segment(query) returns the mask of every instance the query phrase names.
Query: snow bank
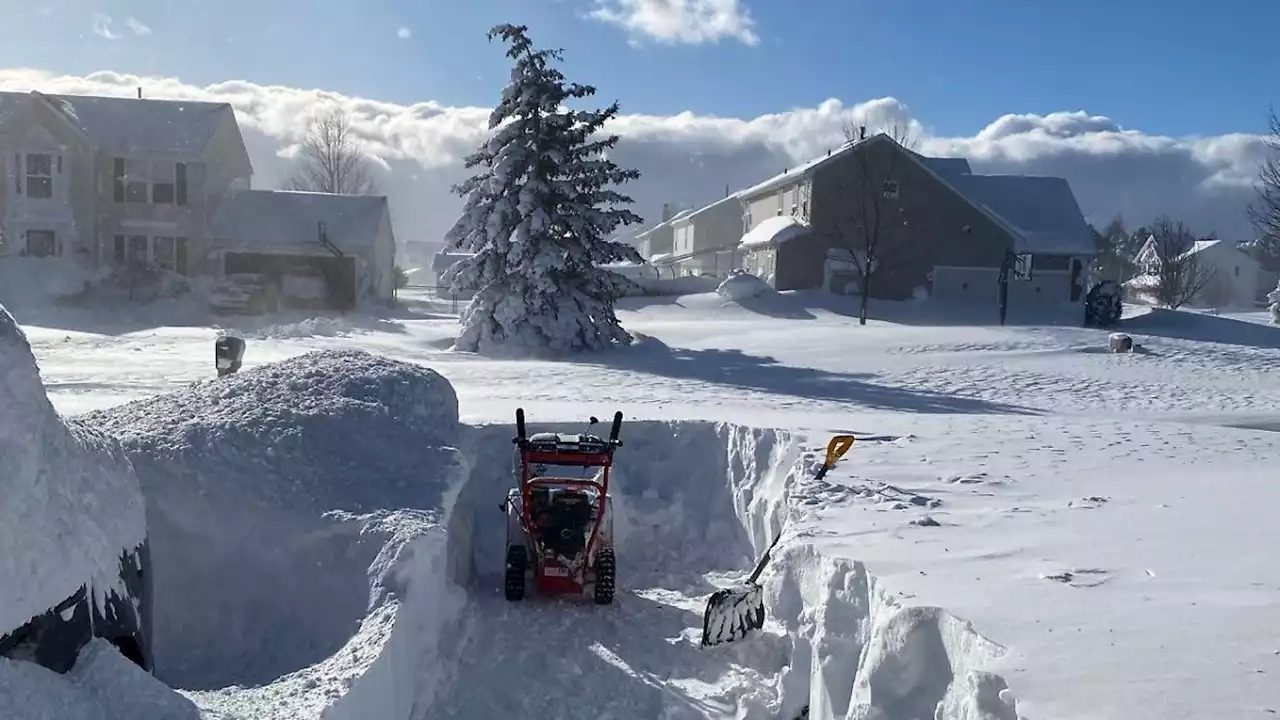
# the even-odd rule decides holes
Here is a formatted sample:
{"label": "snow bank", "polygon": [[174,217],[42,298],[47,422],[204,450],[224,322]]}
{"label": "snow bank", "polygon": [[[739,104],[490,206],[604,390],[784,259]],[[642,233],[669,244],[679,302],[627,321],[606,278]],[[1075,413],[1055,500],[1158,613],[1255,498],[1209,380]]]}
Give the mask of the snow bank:
{"label": "snow bank", "polygon": [[107,640],[95,639],[82,650],[75,667],[62,676],[33,663],[0,659],[0,708],[4,708],[4,720],[202,720],[193,702],[175,693],[122,655]]}
{"label": "snow bank", "polygon": [[0,304],[16,312],[29,308],[44,308],[50,305],[73,298],[87,292],[96,280],[96,275],[91,271],[70,260],[58,258],[10,257],[0,259]]}
{"label": "snow bank", "polygon": [[433,544],[443,547],[443,516],[450,488],[460,478],[460,455],[453,447],[459,433],[457,396],[448,381],[430,369],[355,351],[320,351],[88,415],[85,420],[119,436],[139,473],[151,528],[155,589],[156,674],[170,684],[192,690],[265,684],[299,670],[284,681],[313,687],[299,702],[329,704],[360,687],[356,679],[369,673],[401,624],[400,605],[426,581],[438,593],[438,575],[416,576],[411,568],[432,565]]}
{"label": "snow bank", "polygon": [[754,275],[744,272],[729,275],[717,288],[716,292],[730,301],[738,302],[768,294],[773,295],[777,294],[770,285]]}
{"label": "snow bank", "polygon": [[1003,656],[1005,649],[978,634],[970,624],[936,607],[905,606],[858,562],[821,556],[811,545],[800,545],[782,553],[777,562],[779,575],[766,586],[766,602],[785,627],[790,645],[791,664],[779,677],[784,703],[780,717],[794,718],[807,708],[808,719],[860,718],[878,720],[936,717],[964,720],[1018,720],[1014,705],[1006,701],[1008,686],[1004,678],[981,669]]}
{"label": "snow bank", "polygon": [[698,276],[681,276],[677,277],[664,277],[654,278],[644,277],[631,279],[639,294],[645,296],[677,296],[702,293],[713,291],[719,283],[719,279],[714,277]]}
{"label": "snow bank", "polygon": [[0,637],[64,600],[87,582],[93,581],[100,609],[102,592],[119,585],[121,552],[137,548],[146,538],[146,520],[138,480],[118,444],[86,425],[75,422],[64,423],[49,402],[26,336],[4,307],[0,309],[0,555]]}

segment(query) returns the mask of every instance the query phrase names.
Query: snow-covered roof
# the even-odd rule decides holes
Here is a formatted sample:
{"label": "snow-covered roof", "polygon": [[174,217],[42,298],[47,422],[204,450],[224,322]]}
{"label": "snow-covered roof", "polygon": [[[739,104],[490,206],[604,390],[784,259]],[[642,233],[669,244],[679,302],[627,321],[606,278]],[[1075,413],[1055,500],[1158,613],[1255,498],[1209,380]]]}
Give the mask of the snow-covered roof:
{"label": "snow-covered roof", "polygon": [[915,153],[917,159],[936,173],[946,178],[951,178],[958,175],[967,175],[972,174],[971,166],[966,158],[937,157],[929,157]]}
{"label": "snow-covered roof", "polygon": [[786,170],[762,182],[745,189],[738,193],[745,199],[770,190],[785,186],[804,174],[812,171],[825,164],[847,155],[855,149],[881,139],[888,139],[887,135],[880,133],[870,138],[849,142],[838,149]]}
{"label": "snow-covered roof", "polygon": [[457,263],[475,255],[471,253],[445,251],[441,251],[433,254],[432,265],[432,271],[438,274],[446,271]]}
{"label": "snow-covered roof", "polygon": [[224,103],[88,96],[53,95],[38,93],[0,92],[0,117],[16,112],[25,101],[45,102],[80,130],[102,150],[109,152],[159,151],[198,155],[202,153],[215,134],[221,122],[229,115],[234,116],[231,105]]}
{"label": "snow-covered roof", "polygon": [[669,222],[673,224],[682,224],[695,221],[697,217],[713,209],[721,206],[727,203],[738,201],[744,191],[740,190],[697,209],[689,211],[686,214],[674,216]]}
{"label": "snow-covered roof", "polygon": [[759,223],[741,238],[740,245],[745,248],[752,248],[778,244],[808,233],[810,229],[808,224],[790,215],[769,217]]}
{"label": "snow-covered roof", "polygon": [[1068,183],[1063,178],[1013,175],[954,175],[943,178],[970,200],[984,207],[999,218],[1014,234],[1018,252],[1038,254],[1091,256],[1097,252],[1092,235]]}
{"label": "snow-covered roof", "polygon": [[323,222],[329,241],[342,250],[372,247],[377,239],[381,222],[388,213],[388,205],[385,196],[344,195],[293,191],[243,190],[227,199],[214,216],[209,235],[214,244],[223,248],[320,246],[318,223]]}

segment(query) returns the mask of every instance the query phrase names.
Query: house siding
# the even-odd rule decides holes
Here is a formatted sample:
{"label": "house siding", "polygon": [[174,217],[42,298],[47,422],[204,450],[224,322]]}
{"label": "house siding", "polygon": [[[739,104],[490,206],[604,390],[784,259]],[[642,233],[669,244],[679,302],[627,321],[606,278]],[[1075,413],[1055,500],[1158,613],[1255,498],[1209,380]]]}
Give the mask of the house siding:
{"label": "house siding", "polygon": [[[872,276],[871,296],[894,300],[910,299],[917,287],[932,288],[938,266],[961,268],[999,268],[1015,244],[1008,232],[929,171],[912,161],[897,144],[877,141],[814,170],[811,204],[812,226],[817,240],[805,259],[819,258],[810,274],[821,283],[821,259],[827,248],[842,247],[841,237],[854,238],[852,226],[857,214],[848,211],[850,193],[863,191],[858,180],[869,167],[874,177],[892,176],[900,183],[898,200],[883,200],[882,210],[895,221],[882,223],[881,248],[902,248],[891,264]],[[993,279],[989,292],[980,296],[983,301],[995,301],[998,292]]]}
{"label": "house siding", "polygon": [[[37,229],[49,229],[55,231],[56,241],[63,257],[76,257],[90,264],[94,259],[92,237],[94,206],[92,146],[90,142],[52,108],[35,97],[23,102],[19,111],[0,128],[0,164],[4,169],[4,182],[0,194],[0,218],[9,252],[19,254],[25,246],[25,231]],[[52,172],[53,197],[49,199],[26,198],[25,156],[26,152],[46,152],[54,156]],[[15,163],[15,154],[23,154],[22,165]],[[62,157],[61,172],[57,166],[57,155]],[[19,180],[22,184],[22,193],[17,192]]]}

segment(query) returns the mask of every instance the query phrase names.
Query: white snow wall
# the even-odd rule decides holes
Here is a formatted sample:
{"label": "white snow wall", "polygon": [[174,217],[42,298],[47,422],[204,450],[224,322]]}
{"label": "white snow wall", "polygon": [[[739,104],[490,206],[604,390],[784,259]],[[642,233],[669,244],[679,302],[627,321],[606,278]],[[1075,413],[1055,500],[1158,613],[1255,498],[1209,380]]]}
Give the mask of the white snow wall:
{"label": "white snow wall", "polygon": [[[614,526],[620,590],[632,584],[638,575],[652,585],[652,577],[668,574],[691,575],[752,565],[764,534],[763,528],[782,490],[781,480],[796,458],[791,437],[785,432],[720,423],[640,421],[623,423],[622,446],[616,453],[610,493],[614,496]],[[448,517],[450,577],[459,584],[500,588],[505,549],[505,519],[498,507],[517,480],[513,425],[475,426],[464,454],[471,465],[470,475]],[[531,417],[528,431],[581,432],[585,424],[539,423]],[[775,481],[775,487],[764,487],[767,480]]]}

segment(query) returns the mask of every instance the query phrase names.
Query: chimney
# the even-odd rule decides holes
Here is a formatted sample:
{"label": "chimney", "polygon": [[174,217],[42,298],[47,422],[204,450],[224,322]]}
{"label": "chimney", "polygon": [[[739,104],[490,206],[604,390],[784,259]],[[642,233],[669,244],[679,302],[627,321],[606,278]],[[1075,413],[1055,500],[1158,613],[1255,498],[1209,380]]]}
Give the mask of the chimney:
{"label": "chimney", "polygon": [[829,157],[831,156],[832,151],[829,147],[826,152],[826,156]]}
{"label": "chimney", "polygon": [[137,98],[142,100],[143,96],[143,90],[141,86],[137,87]]}
{"label": "chimney", "polygon": [[725,196],[723,197],[729,197],[730,193],[730,185],[726,183],[725,190]]}
{"label": "chimney", "polygon": [[865,139],[866,131],[866,126],[862,124],[859,128],[859,140]]}
{"label": "chimney", "polygon": [[661,222],[665,222],[671,219],[671,218],[675,213],[674,207],[672,203],[663,203],[662,209]]}

